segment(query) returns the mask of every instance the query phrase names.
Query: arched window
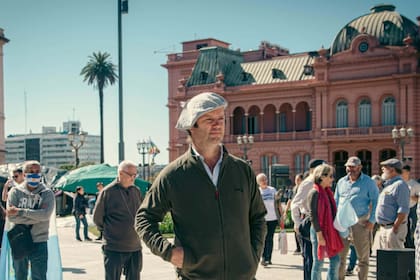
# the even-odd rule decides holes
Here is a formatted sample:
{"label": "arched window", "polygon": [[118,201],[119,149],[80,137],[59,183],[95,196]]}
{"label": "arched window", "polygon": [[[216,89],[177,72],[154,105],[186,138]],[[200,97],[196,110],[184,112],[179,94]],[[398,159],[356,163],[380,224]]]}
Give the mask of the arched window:
{"label": "arched window", "polygon": [[280,107],[279,122],[279,131],[282,132],[289,132],[293,130],[293,115],[292,108],[291,104],[287,103],[285,104],[284,104]]}
{"label": "arched window", "polygon": [[308,104],[305,102],[301,102],[296,106],[295,121],[295,131],[306,131],[311,130],[311,116]]}
{"label": "arched window", "polygon": [[361,161],[362,163],[362,171],[366,174],[370,176],[372,175],[372,155],[371,151],[367,150],[361,150],[356,152],[357,156]]}
{"label": "arched window", "polygon": [[233,134],[235,135],[244,134],[246,133],[245,116],[245,112],[243,108],[239,107],[238,107],[234,109],[233,114]]}
{"label": "arched window", "polygon": [[264,127],[263,129],[264,133],[272,133],[276,132],[276,110],[274,105],[270,104],[271,105],[267,105],[264,109],[264,114],[263,123]]}
{"label": "arched window", "polygon": [[358,111],[358,126],[361,127],[370,127],[371,125],[371,103],[369,99],[365,98],[360,101]]}
{"label": "arched window", "polygon": [[333,164],[335,167],[335,175],[337,179],[338,179],[346,175],[345,164],[349,156],[347,151],[340,150],[342,151],[337,151],[333,153],[333,156],[334,160]]}
{"label": "arched window", "polygon": [[301,154],[296,154],[295,157],[295,174],[300,173],[302,173],[303,169],[302,171],[302,158]]}
{"label": "arched window", "polygon": [[344,128],[348,127],[348,108],[347,101],[343,100],[342,100],[338,102],[336,106],[336,127],[339,128]]}
{"label": "arched window", "polygon": [[256,106],[252,106],[249,111],[248,120],[248,134],[255,134],[260,133],[259,121],[260,117],[260,109]]}
{"label": "arched window", "polygon": [[391,96],[392,97],[389,97],[385,98],[382,104],[382,125],[386,126],[391,125],[395,125],[396,123],[395,101],[395,98]]}
{"label": "arched window", "polygon": [[267,175],[268,177],[269,171],[269,166],[277,163],[277,156],[275,155],[265,155],[261,156],[261,172]]}

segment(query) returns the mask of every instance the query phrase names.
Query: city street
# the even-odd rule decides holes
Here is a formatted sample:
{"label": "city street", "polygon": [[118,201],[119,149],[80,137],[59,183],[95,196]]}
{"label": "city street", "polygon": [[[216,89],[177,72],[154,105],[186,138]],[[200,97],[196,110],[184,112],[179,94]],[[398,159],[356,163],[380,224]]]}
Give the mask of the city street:
{"label": "city street", "polygon": [[[87,242],[80,242],[75,240],[74,229],[74,218],[71,216],[57,218],[57,223],[63,269],[63,279],[68,280],[93,280],[104,279],[103,260],[101,252],[101,243],[97,241]],[[288,236],[289,253],[285,255],[281,255],[278,250],[273,250],[273,265],[266,267],[259,266],[256,279],[261,280],[286,279],[303,279],[303,272],[301,268],[302,260],[302,256],[292,254],[295,249],[294,236],[290,232]],[[144,244],[143,249],[143,261],[142,280],[162,280],[175,279],[174,269],[171,264],[152,254]],[[370,260],[371,267],[370,268],[369,279],[376,279],[376,250]],[[323,278],[325,279],[328,261],[324,266]],[[276,234],[274,248],[277,249],[277,236]],[[357,279],[357,276],[352,276],[348,279]],[[91,217],[87,217],[90,224],[91,224]]]}

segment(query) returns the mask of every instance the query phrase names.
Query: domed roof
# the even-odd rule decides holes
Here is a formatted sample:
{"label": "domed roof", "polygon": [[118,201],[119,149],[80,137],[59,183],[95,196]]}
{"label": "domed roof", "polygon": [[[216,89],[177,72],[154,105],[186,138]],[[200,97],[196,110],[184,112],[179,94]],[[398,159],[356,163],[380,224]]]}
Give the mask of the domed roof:
{"label": "domed roof", "polygon": [[355,19],[342,28],[335,38],[331,47],[331,55],[349,49],[353,38],[362,33],[368,34],[377,38],[380,45],[387,46],[404,46],[403,40],[408,34],[414,39],[418,39],[418,27],[414,22],[395,11],[395,6],[382,4],[371,8],[371,13],[361,16]]}

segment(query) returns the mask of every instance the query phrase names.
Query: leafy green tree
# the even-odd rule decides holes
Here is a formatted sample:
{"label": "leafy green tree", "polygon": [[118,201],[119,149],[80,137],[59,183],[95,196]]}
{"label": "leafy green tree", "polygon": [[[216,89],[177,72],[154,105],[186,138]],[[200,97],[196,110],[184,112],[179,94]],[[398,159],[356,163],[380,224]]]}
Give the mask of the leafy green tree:
{"label": "leafy green tree", "polygon": [[94,85],[94,88],[97,88],[99,92],[100,125],[100,147],[101,145],[100,162],[103,163],[104,161],[104,135],[103,112],[103,91],[106,86],[112,85],[117,81],[118,77],[116,73],[117,66],[110,61],[110,54],[98,52],[94,53],[88,57],[89,59],[88,63],[82,69],[80,75],[84,76],[83,77],[83,81],[90,85]]}

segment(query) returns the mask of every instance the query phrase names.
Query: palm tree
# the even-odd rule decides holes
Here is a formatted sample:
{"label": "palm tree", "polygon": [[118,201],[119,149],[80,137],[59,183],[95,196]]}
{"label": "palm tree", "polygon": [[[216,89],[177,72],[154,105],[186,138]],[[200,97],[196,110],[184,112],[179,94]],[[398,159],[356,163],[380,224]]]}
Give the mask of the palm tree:
{"label": "palm tree", "polygon": [[83,68],[80,74],[84,77],[83,81],[88,83],[88,85],[92,85],[99,90],[100,124],[100,144],[101,148],[100,161],[102,164],[104,161],[104,140],[103,107],[103,90],[108,84],[113,85],[118,78],[118,76],[115,71],[117,67],[109,59],[111,54],[99,52],[95,53],[88,57],[89,59],[88,63]]}

